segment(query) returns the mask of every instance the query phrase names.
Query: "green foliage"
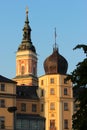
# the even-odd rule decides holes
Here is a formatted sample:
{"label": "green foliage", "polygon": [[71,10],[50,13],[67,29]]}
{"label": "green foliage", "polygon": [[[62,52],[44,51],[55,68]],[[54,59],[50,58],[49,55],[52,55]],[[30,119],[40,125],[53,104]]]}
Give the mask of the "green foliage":
{"label": "green foliage", "polygon": [[[83,61],[78,63],[75,70],[71,73],[72,74],[68,76],[67,79],[71,79],[71,80],[73,83],[73,89],[75,100],[76,98],[75,103],[79,102],[78,103],[78,108],[76,112],[73,116],[73,129],[76,130],[87,130],[87,57],[83,60]],[[84,52],[86,55],[87,56],[87,45],[77,45],[74,49],[74,50],[80,48],[82,48]]]}
{"label": "green foliage", "polygon": [[73,50],[77,49],[81,49],[82,48],[84,52],[84,54],[85,52],[87,56],[87,45],[81,44],[82,45],[77,45]]}

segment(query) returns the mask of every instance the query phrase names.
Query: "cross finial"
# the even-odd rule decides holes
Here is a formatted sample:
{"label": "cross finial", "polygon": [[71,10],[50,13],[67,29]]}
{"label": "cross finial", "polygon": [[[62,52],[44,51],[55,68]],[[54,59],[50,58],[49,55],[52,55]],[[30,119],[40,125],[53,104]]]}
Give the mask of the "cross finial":
{"label": "cross finial", "polygon": [[26,14],[28,14],[29,10],[27,6],[26,9]]}

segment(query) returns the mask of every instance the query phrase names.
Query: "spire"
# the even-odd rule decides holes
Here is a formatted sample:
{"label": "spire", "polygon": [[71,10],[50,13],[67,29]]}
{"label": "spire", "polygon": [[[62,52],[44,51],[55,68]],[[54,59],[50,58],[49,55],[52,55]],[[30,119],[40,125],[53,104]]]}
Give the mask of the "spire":
{"label": "spire", "polygon": [[28,41],[31,42],[31,29],[29,25],[28,14],[28,6],[26,9],[26,17],[25,24],[23,30],[23,41],[22,42]]}
{"label": "spire", "polygon": [[29,25],[28,14],[29,10],[27,6],[26,9],[26,15],[25,26],[23,27],[28,27]]}
{"label": "spire", "polygon": [[55,45],[54,43],[53,51],[59,50],[58,49],[56,42],[56,38],[57,36],[56,31],[56,27],[55,29],[54,35],[55,41]]}
{"label": "spire", "polygon": [[35,54],[36,52],[34,45],[32,44],[31,37],[31,29],[29,24],[28,15],[28,8],[26,8],[26,17],[24,26],[23,31],[23,36],[22,41],[19,47],[18,46],[18,51],[25,50],[30,50],[34,52]]}

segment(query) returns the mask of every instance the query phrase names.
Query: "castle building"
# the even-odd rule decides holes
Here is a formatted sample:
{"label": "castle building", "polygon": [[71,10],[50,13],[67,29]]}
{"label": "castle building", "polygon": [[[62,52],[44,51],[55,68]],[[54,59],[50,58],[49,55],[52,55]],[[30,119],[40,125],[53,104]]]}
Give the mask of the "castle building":
{"label": "castle building", "polygon": [[[16,124],[15,126],[16,130],[68,130],[72,130],[72,124],[73,104],[73,99],[72,84],[70,80],[66,82],[68,64],[67,60],[61,55],[60,55],[56,42],[56,29],[55,32],[55,43],[54,45],[52,54],[46,58],[44,62],[44,66],[45,74],[39,77],[37,77],[37,60],[38,60],[36,51],[35,47],[32,42],[31,37],[31,28],[29,24],[28,14],[28,10],[26,10],[26,16],[25,23],[23,29],[23,37],[22,41],[17,50],[16,55],[16,75],[12,80],[0,77],[0,128],[5,129],[5,125],[6,126],[9,124],[11,127],[12,125],[11,130],[14,130],[14,121],[13,123],[14,119]],[[13,113],[9,113],[6,109],[12,106],[16,106],[17,108],[16,115],[13,115]],[[4,107],[5,105],[6,103],[6,107]],[[3,110],[2,108],[1,106],[3,106]],[[7,129],[10,130],[10,128]],[[9,121],[8,119],[9,116]]]}
{"label": "castle building", "polygon": [[1,75],[0,76],[0,130],[13,130],[14,124],[14,114],[9,112],[8,109],[10,107],[14,107],[12,106],[16,107],[16,82],[5,77]]}
{"label": "castle building", "polygon": [[[28,119],[29,120],[25,121],[29,123],[25,125],[28,127],[32,130],[35,130],[41,128],[44,129],[44,126],[46,130],[64,130],[66,129],[71,130],[72,128],[72,122],[73,106],[73,102],[72,85],[71,81],[66,81],[68,64],[67,60],[61,55],[60,56],[59,51],[56,42],[56,29],[55,32],[55,43],[53,48],[53,52],[49,57],[48,56],[44,62],[44,65],[45,75],[41,76],[37,79],[37,57],[36,50],[31,40],[31,29],[29,24],[28,15],[28,11],[26,11],[26,17],[25,24],[23,30],[23,38],[21,43],[19,47],[18,48],[16,55],[16,76],[14,79],[17,83],[17,109],[18,107],[17,114],[18,121],[17,123],[21,122],[21,126],[24,119]],[[37,118],[36,123],[33,119],[33,122],[31,123],[32,118],[30,118],[34,116],[34,119]],[[36,124],[38,123],[37,122],[38,119],[40,127]],[[43,127],[41,127],[41,125],[40,125],[41,123]]]}
{"label": "castle building", "polygon": [[45,75],[39,77],[39,87],[40,94],[39,92],[40,99],[40,103],[43,108],[40,114],[46,118],[46,122],[45,126],[46,130],[64,130],[69,129],[67,130],[72,130],[72,123],[73,105],[73,100],[72,85],[71,81],[66,81],[67,74],[66,74],[68,66],[68,64],[65,58],[59,54],[59,53],[56,42],[53,48],[53,52],[49,57],[48,56],[44,62],[44,65]]}

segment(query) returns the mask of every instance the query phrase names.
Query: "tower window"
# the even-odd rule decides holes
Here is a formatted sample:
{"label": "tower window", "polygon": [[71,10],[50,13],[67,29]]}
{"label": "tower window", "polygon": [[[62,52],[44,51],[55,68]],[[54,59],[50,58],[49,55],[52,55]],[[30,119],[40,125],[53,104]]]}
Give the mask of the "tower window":
{"label": "tower window", "polygon": [[23,65],[21,68],[21,74],[23,75],[25,72],[25,67]]}
{"label": "tower window", "polygon": [[66,118],[64,121],[64,129],[68,129],[68,120]]}
{"label": "tower window", "polygon": [[41,81],[41,85],[45,84],[44,83],[42,79]]}
{"label": "tower window", "polygon": [[55,128],[55,120],[50,120],[50,128]]}
{"label": "tower window", "polygon": [[50,94],[53,95],[55,94],[54,88],[51,88],[50,90]]}
{"label": "tower window", "polygon": [[55,103],[53,102],[51,103],[50,104],[50,110],[55,110]]}
{"label": "tower window", "polygon": [[66,83],[68,82],[65,77],[64,82],[64,84],[68,84]]}
{"label": "tower window", "polygon": [[67,111],[68,109],[68,103],[64,103],[64,111]]}
{"label": "tower window", "polygon": [[67,88],[64,88],[64,95],[68,95],[68,93]]}
{"label": "tower window", "polygon": [[55,83],[54,82],[54,78],[51,78],[50,81],[51,84]]}

